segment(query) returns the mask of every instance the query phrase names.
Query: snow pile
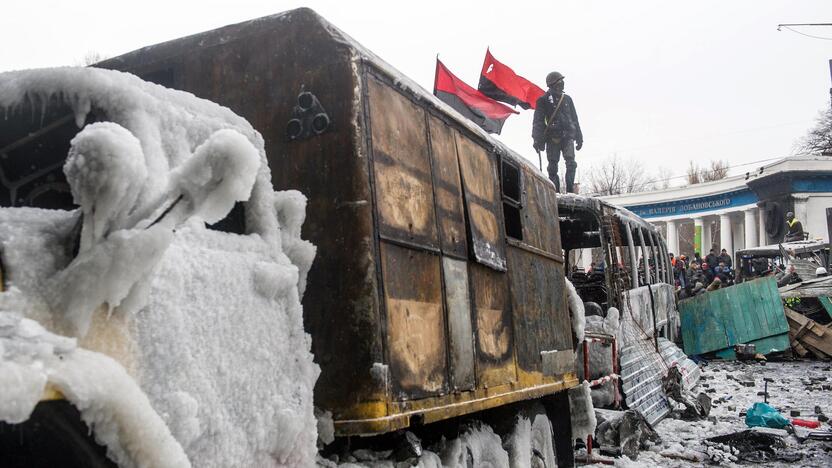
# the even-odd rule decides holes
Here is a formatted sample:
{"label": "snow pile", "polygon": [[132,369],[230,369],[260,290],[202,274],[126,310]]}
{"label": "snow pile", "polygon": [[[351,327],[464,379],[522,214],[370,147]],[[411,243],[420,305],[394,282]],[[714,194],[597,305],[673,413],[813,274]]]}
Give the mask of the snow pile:
{"label": "snow pile", "polygon": [[0,396],[0,420],[10,423],[18,423],[27,420],[48,385],[61,392],[81,413],[83,419],[92,429],[97,441],[107,447],[109,456],[121,466],[188,467],[190,463],[183,450],[149,402],[147,397],[119,364],[105,355],[77,348],[75,340],[49,333],[37,323],[9,312],[0,312]]}
{"label": "snow pile", "polygon": [[[317,432],[311,397],[319,371],[310,351],[310,338],[304,331],[300,298],[316,249],[300,237],[307,201],[300,192],[273,193],[262,138],[246,121],[218,105],[114,71],[70,68],[0,73],[0,105],[11,115],[28,105],[37,108],[57,101],[71,106],[80,127],[91,109],[112,122],[89,124],[73,139],[65,170],[80,213],[0,208],[0,239],[10,291],[0,294],[0,309],[16,309],[51,330],[74,335],[87,351],[78,348],[55,382],[78,407],[120,466],[186,465],[185,457],[169,456],[161,463],[144,446],[167,450],[162,435],[176,440],[195,466],[309,466],[315,460]],[[39,396],[43,379],[28,375],[19,395],[0,392],[0,402],[10,418],[18,419]],[[207,230],[204,224],[222,220],[237,201],[245,201],[247,236]],[[144,402],[158,413],[160,430],[152,420],[141,426],[148,417],[130,405]],[[111,399],[105,391],[123,387],[124,399]],[[97,351],[116,359],[124,368],[92,351]],[[128,389],[129,375],[139,384]]]}
{"label": "snow pile", "polygon": [[571,311],[573,331],[577,339],[578,343],[580,343],[584,340],[585,328],[586,324],[585,311],[583,301],[578,294],[572,282],[565,278],[569,310]]}

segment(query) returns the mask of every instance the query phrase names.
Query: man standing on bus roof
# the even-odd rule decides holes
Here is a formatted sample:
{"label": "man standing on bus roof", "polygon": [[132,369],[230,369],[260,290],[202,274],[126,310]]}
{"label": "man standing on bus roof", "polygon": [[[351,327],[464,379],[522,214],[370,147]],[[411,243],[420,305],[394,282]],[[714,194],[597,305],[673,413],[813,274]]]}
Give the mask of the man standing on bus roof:
{"label": "man standing on bus roof", "polygon": [[574,104],[570,96],[564,94],[564,76],[558,72],[552,72],[547,75],[546,80],[548,91],[536,101],[532,133],[534,149],[538,152],[546,150],[548,165],[548,176],[560,193],[560,183],[558,175],[558,163],[562,152],[566,165],[566,172],[565,179],[567,192],[573,193],[576,168],[575,151],[582,149],[583,137]]}
{"label": "man standing on bus roof", "polygon": [[788,212],[786,215],[787,226],[788,230],[786,235],[784,241],[787,242],[799,241],[804,240],[804,233],[803,228],[801,222],[796,219],[793,212]]}

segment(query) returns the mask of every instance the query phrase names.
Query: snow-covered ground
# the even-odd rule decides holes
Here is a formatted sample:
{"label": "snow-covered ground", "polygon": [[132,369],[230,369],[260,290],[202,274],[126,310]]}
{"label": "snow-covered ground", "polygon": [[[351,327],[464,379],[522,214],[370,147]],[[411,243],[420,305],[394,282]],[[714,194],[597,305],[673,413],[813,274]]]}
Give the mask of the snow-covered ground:
{"label": "snow-covered ground", "polygon": [[[754,402],[763,401],[763,396],[757,394],[764,391],[765,379],[771,379],[768,383],[769,404],[778,409],[784,416],[789,417],[791,410],[798,410],[802,419],[816,419],[814,409],[817,405],[827,415],[832,414],[832,364],[816,361],[770,362],[764,364],[753,362],[711,362],[703,368],[702,380],[696,391],[705,391],[714,401],[709,420],[691,422],[667,418],[657,424],[655,428],[663,441],[649,450],[640,452],[637,460],[618,459],[615,466],[640,467],[691,467],[704,465],[709,460],[697,461],[675,458],[681,456],[703,458],[707,449],[703,442],[705,438],[746,430],[745,418],[740,416],[740,412],[748,409]],[[800,444],[793,435],[786,438],[788,449],[799,452],[803,458],[796,462],[774,462],[755,466],[796,467],[813,467],[832,466],[832,442],[808,440]],[[727,462],[721,466],[740,466],[736,463]],[[823,423],[820,429],[829,429],[828,423]]]}

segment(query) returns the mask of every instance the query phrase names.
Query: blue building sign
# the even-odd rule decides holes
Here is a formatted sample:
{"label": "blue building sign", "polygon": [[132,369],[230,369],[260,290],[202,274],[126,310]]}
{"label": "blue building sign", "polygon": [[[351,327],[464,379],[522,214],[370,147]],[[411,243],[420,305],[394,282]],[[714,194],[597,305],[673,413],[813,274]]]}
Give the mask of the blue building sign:
{"label": "blue building sign", "polygon": [[748,188],[709,196],[652,204],[625,206],[629,210],[645,219],[661,217],[701,213],[728,208],[754,204],[758,201],[757,195]]}

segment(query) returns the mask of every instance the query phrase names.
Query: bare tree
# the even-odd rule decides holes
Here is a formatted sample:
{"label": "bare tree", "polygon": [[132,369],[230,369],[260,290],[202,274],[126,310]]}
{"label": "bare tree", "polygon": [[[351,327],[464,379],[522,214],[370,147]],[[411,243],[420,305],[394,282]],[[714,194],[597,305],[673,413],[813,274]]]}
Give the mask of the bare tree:
{"label": "bare tree", "polygon": [[664,166],[660,166],[657,172],[657,176],[655,180],[654,187],[656,189],[662,190],[670,188],[672,186],[672,182],[671,182],[674,178],[671,170]]}
{"label": "bare tree", "polygon": [[702,169],[701,176],[703,182],[714,181],[720,180],[726,177],[728,173],[729,167],[727,161],[719,160],[711,160],[709,169]]}
{"label": "bare tree", "polygon": [[90,50],[80,59],[75,61],[74,66],[89,66],[104,60],[109,57],[97,51]]}
{"label": "bare tree", "polygon": [[821,112],[818,117],[815,125],[797,145],[798,151],[804,153],[810,153],[828,155],[832,156],[832,106],[826,110]]}
{"label": "bare tree", "polygon": [[650,177],[644,170],[641,164],[635,160],[624,161],[614,155],[589,168],[586,182],[588,194],[603,196],[645,191],[653,188]]}
{"label": "bare tree", "polygon": [[692,161],[689,162],[689,164],[686,175],[689,184],[695,184],[705,182],[721,180],[727,176],[729,168],[727,161],[717,160],[712,160],[707,167],[703,167],[701,168]]}
{"label": "bare tree", "polygon": [[697,184],[702,182],[700,176],[700,171],[697,165],[693,161],[689,161],[689,163],[686,174],[687,178],[688,184]]}

